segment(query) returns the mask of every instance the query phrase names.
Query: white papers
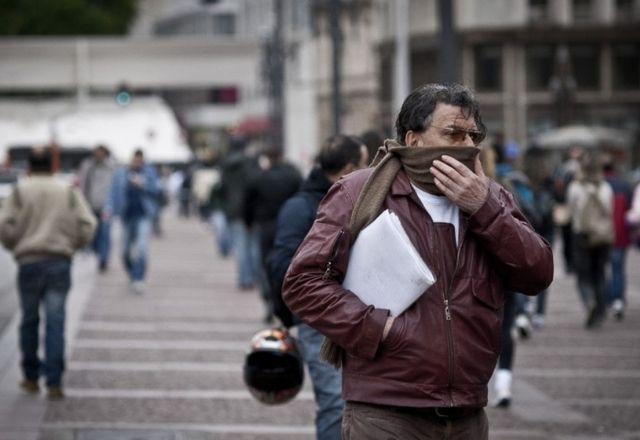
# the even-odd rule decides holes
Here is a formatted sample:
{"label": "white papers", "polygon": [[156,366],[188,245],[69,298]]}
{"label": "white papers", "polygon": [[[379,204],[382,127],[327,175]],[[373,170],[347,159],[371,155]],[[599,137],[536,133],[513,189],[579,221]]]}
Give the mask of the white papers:
{"label": "white papers", "polygon": [[365,304],[390,310],[392,316],[398,316],[405,310],[435,282],[434,276],[420,256],[404,230],[398,217],[387,209],[369,225],[361,231],[351,250],[348,268],[342,285],[359,297]]}

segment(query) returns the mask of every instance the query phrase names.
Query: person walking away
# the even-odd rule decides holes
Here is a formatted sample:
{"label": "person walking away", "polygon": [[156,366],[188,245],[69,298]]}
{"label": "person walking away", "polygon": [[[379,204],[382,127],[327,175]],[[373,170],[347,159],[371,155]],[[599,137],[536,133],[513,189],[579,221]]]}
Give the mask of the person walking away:
{"label": "person walking away", "polygon": [[158,208],[158,198],[160,186],[155,167],[145,163],[143,150],[135,150],[130,165],[119,169],[115,174],[106,211],[109,216],[119,216],[122,222],[123,234],[123,263],[129,278],[132,293],[140,294],[144,292],[144,283],[148,261],[148,248],[152,230],[152,224]]}
{"label": "person walking away", "polygon": [[575,272],[575,265],[573,260],[574,248],[572,241],[574,234],[572,228],[571,213],[567,201],[567,194],[568,188],[574,178],[580,172],[580,159],[583,154],[583,150],[579,146],[570,148],[566,159],[556,171],[554,174],[554,189],[556,204],[554,208],[554,221],[560,229],[562,241],[562,250],[565,266],[565,273],[570,274]]}
{"label": "person walking away", "polygon": [[[532,319],[529,312],[529,298],[519,293],[508,292],[504,308],[501,336],[501,349],[494,383],[495,397],[494,406],[500,408],[507,408],[511,405],[512,397],[512,388],[513,366],[516,350],[516,343],[512,331],[514,324],[521,338],[526,339],[530,337],[532,332]],[[519,208],[537,233],[544,237],[550,244],[552,236],[549,232],[549,228],[553,229],[551,218],[552,196],[540,188],[536,189],[533,183],[525,173],[511,166],[502,177],[501,182],[508,191],[514,196]],[[531,302],[537,300],[536,322],[538,326],[542,325],[547,290],[545,289],[535,297],[530,298]],[[518,151],[512,148],[505,151],[511,165],[516,162]]]}
{"label": "person walking away", "polygon": [[[20,385],[27,393],[39,393],[39,379],[41,375],[45,376],[49,399],[59,399],[64,397],[62,380],[65,362],[65,311],[67,295],[71,287],[71,265],[74,252],[91,243],[97,222],[87,202],[80,192],[57,180],[52,174],[52,158],[49,150],[32,150],[28,159],[30,175],[18,184],[3,204],[0,213],[0,239],[5,247],[12,252],[18,264],[18,290],[20,298],[21,321],[19,331],[19,344],[22,357],[21,365],[24,378]],[[38,357],[40,313],[41,307],[45,317],[44,361]]]}
{"label": "person walking away", "polygon": [[116,162],[112,159],[109,149],[103,145],[99,145],[93,151],[92,157],[88,158],[81,164],[78,175],[80,189],[88,202],[98,221],[97,231],[92,243],[92,248],[98,258],[98,268],[101,273],[105,272],[108,268],[111,246],[111,223],[103,211],[108,198],[113,177],[117,168]]}
{"label": "person walking away", "polygon": [[326,140],[317,158],[317,163],[296,194],[285,202],[278,215],[276,230],[273,247],[267,258],[267,266],[274,312],[286,328],[296,326],[298,331],[298,342],[302,352],[304,361],[307,365],[313,386],[316,405],[316,439],[321,440],[341,440],[341,425],[344,402],[341,398],[341,377],[339,372],[321,359],[320,352],[323,339],[323,335],[294,316],[283,301],[281,291],[285,274],[297,249],[313,224],[319,203],[326,194],[331,186],[343,176],[367,166],[368,160],[368,149],[360,140],[352,136],[336,135]]}
{"label": "person walking away", "polygon": [[[517,291],[533,295],[550,285],[554,273],[551,247],[535,232],[518,209],[509,192],[485,176],[477,153],[486,132],[476,99],[468,88],[460,85],[429,84],[416,88],[405,100],[396,121],[397,139],[385,141],[386,154],[379,153],[369,168],[346,175],[331,188],[319,206],[315,222],[294,257],[283,284],[283,299],[294,314],[328,338],[323,354],[342,369],[344,409],[342,435],[344,439],[400,438],[407,440],[430,438],[488,440],[488,421],[483,408],[487,403],[487,384],[497,361],[505,291]],[[368,305],[341,285],[348,267],[351,246],[361,230],[387,208],[397,216],[415,250],[435,275],[437,280],[402,313],[391,317],[389,310]],[[382,261],[394,256],[378,255]]]}
{"label": "person walking away", "polygon": [[283,160],[281,148],[271,147],[266,150],[264,155],[267,160],[263,169],[250,178],[246,189],[244,207],[244,221],[248,228],[256,231],[260,245],[260,261],[261,265],[259,275],[261,294],[266,309],[264,322],[271,322],[273,318],[273,308],[268,280],[266,276],[266,258],[272,247],[276,229],[276,224],[278,213],[284,202],[296,193],[300,187],[302,179],[298,170],[291,164]]}
{"label": "person walking away", "polygon": [[258,172],[259,168],[256,159],[245,154],[245,143],[238,139],[231,142],[230,153],[222,163],[222,173],[219,191],[225,215],[229,223],[232,240],[232,245],[236,260],[238,277],[237,284],[240,290],[252,289],[260,280],[259,270],[260,271],[259,241],[256,232],[249,229],[244,220],[247,185],[252,175]]}
{"label": "person walking away", "polygon": [[604,175],[606,180],[613,190],[613,211],[614,241],[611,252],[610,263],[610,278],[607,284],[607,303],[610,307],[615,317],[618,321],[623,320],[626,301],[626,261],[627,249],[631,243],[630,230],[626,217],[627,213],[631,206],[632,194],[630,185],[624,180],[618,176],[613,162],[610,158],[604,165]]}
{"label": "person walking away", "polygon": [[605,286],[605,269],[609,260],[611,248],[614,242],[613,209],[613,190],[604,178],[601,167],[596,156],[592,154],[585,153],[582,158],[581,171],[568,187],[567,194],[567,200],[571,214],[573,235],[572,240],[574,252],[573,257],[576,269],[578,288],[582,301],[587,311],[586,328],[591,329],[599,326],[605,318],[606,309]]}

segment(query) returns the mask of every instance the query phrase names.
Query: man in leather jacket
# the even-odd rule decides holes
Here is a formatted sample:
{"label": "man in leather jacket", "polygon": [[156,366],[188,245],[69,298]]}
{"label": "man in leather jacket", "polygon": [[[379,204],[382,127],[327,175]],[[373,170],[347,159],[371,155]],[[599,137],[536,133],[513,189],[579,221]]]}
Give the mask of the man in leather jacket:
{"label": "man in leather jacket", "polygon": [[[480,145],[485,133],[477,103],[470,90],[463,86],[430,84],[415,89],[406,99],[396,121],[397,140],[384,143],[388,158],[375,167],[351,173],[333,186],[321,204],[314,225],[297,251],[284,281],[283,296],[289,308],[307,324],[315,328],[342,349],[343,398],[347,401],[343,416],[343,439],[417,439],[444,438],[445,433],[452,439],[488,439],[488,423],[483,408],[487,403],[487,385],[499,356],[502,313],[506,290],[533,295],[547,287],[553,278],[553,259],[549,244],[535,232],[506,190],[485,176],[477,153],[470,166],[455,159],[458,153]],[[399,163],[383,196],[379,211],[388,209],[396,214],[415,248],[436,277],[436,282],[399,316],[390,316],[389,311],[365,304],[342,284],[355,234],[351,216],[358,199],[362,189],[386,170],[378,170],[392,161]]]}

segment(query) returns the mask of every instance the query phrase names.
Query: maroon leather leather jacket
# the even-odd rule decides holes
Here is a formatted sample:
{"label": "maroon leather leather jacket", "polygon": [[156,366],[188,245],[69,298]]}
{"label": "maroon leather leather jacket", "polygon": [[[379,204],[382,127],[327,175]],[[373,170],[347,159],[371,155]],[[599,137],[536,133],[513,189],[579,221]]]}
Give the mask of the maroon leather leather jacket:
{"label": "maroon leather leather jacket", "polygon": [[[512,196],[495,182],[491,182],[487,202],[469,218],[461,213],[460,244],[456,256],[442,253],[448,248],[439,246],[439,230],[426,212],[403,171],[399,172],[382,206],[396,214],[419,253],[437,277],[437,281],[408,309],[395,320],[386,339],[382,341],[383,328],[389,311],[366,305],[341,285],[347,267],[351,242],[347,228],[354,203],[372,168],[349,174],[333,186],[321,204],[314,224],[292,261],[283,286],[283,296],[290,309],[304,321],[344,348],[347,354],[343,364],[343,396],[345,400],[406,407],[485,406],[487,402],[487,385],[499,356],[502,313],[506,290],[533,295],[546,288],[553,279],[553,257],[549,244],[534,231],[517,208]],[[448,259],[456,264],[451,274],[445,274],[442,261]],[[450,254],[456,254],[455,246],[448,246]]]}

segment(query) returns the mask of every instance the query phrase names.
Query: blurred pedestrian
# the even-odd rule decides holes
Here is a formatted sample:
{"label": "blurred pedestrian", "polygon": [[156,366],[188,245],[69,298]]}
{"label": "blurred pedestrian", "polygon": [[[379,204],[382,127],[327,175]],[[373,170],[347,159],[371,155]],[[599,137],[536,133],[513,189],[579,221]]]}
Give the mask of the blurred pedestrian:
{"label": "blurred pedestrian", "polygon": [[260,274],[260,288],[266,311],[264,321],[271,322],[273,318],[273,308],[268,280],[266,276],[266,258],[272,247],[275,235],[278,213],[284,202],[296,193],[300,187],[302,178],[298,170],[291,164],[283,159],[282,150],[277,147],[269,147],[264,153],[264,167],[250,178],[246,189],[244,207],[244,217],[245,223],[250,229],[254,229],[259,236],[261,261]]}
{"label": "blurred pedestrian", "polygon": [[241,139],[234,139],[231,144],[229,155],[222,163],[222,173],[220,191],[220,195],[225,214],[230,226],[234,253],[236,258],[238,279],[237,283],[239,289],[244,290],[251,289],[260,282],[260,246],[259,239],[255,230],[250,230],[246,224],[244,219],[247,185],[252,175],[259,171],[257,160],[246,153],[245,144]]}
{"label": "blurred pedestrian", "polygon": [[383,146],[384,142],[384,137],[377,130],[371,129],[373,130],[368,130],[362,133],[359,138],[365,145],[368,151],[368,160],[372,161],[377,153],[378,149]]}
{"label": "blurred pedestrian", "polygon": [[[487,383],[496,364],[505,289],[534,295],[552,281],[553,263],[551,248],[533,231],[506,190],[483,174],[477,148],[485,134],[477,101],[466,86],[430,84],[415,89],[404,101],[396,122],[397,141],[386,140],[387,154],[369,168],[351,173],[333,186],[321,203],[314,224],[297,251],[283,284],[283,296],[291,311],[332,341],[322,353],[336,365],[342,365],[343,396],[347,402],[343,415],[343,435],[348,438],[399,438],[408,440],[430,438],[488,439],[488,421],[483,408],[487,402]],[[437,276],[436,282],[399,316],[390,316],[390,311],[366,304],[341,285],[349,263],[350,247],[362,229],[385,209],[395,212],[416,251]],[[381,261],[393,255],[380,255]]]}
{"label": "blurred pedestrian", "polygon": [[227,257],[231,254],[233,247],[233,242],[229,223],[225,213],[224,199],[222,195],[222,188],[221,181],[219,178],[212,187],[209,196],[209,200],[208,204],[211,212],[210,221],[211,226],[214,233],[219,254],[223,257]]}
{"label": "blurred pedestrian", "polygon": [[165,209],[169,205],[170,199],[169,193],[170,195],[169,181],[171,173],[170,169],[166,166],[157,166],[156,172],[159,177],[158,179],[157,208],[153,220],[153,227],[152,227],[154,236],[158,237],[162,237],[164,232],[162,225],[162,215]]}
{"label": "blurred pedestrian", "polygon": [[[65,362],[65,308],[67,296],[71,286],[71,259],[75,251],[89,244],[95,231],[97,222],[87,202],[80,192],[52,177],[52,158],[49,150],[32,150],[28,159],[30,175],[16,186],[3,205],[0,214],[0,239],[5,247],[11,251],[18,263],[18,288],[20,299],[21,319],[19,335],[22,358],[21,363],[24,379],[20,385],[28,393],[39,393],[39,377],[44,374],[50,400],[64,398],[62,379]],[[38,355],[40,316],[41,306],[45,317],[45,357],[42,362]]]}
{"label": "blurred pedestrian", "polygon": [[[493,405],[500,408],[508,408],[512,401],[512,386],[513,368],[516,350],[516,341],[512,332],[514,326],[521,338],[526,339],[532,335],[532,321],[539,327],[543,326],[547,291],[545,288],[534,297],[530,298],[520,293],[514,292],[506,292],[507,296],[503,311],[503,318],[501,334],[501,349],[494,384],[495,398]],[[503,153],[505,158],[499,168],[499,172],[502,176],[500,181],[506,189],[510,191],[522,212],[536,232],[549,242],[552,235],[553,224],[551,219],[552,201],[552,195],[539,184],[537,188],[528,176],[514,166],[519,156],[519,149],[515,143],[507,143],[507,147]],[[531,316],[530,305],[535,300],[535,315]]]}
{"label": "blurred pedestrian", "polygon": [[569,185],[567,192],[567,200],[571,214],[573,235],[572,239],[573,249],[573,256],[577,277],[579,293],[587,311],[586,328],[592,328],[599,326],[605,318],[606,309],[605,284],[605,269],[608,262],[612,245],[614,241],[613,210],[613,190],[604,178],[601,166],[596,155],[584,153],[582,157],[581,170]]}
{"label": "blurred pedestrian", "polygon": [[[497,181],[503,185],[514,197],[518,207],[534,228],[538,218],[538,213],[534,203],[534,193],[528,177],[516,166],[520,153],[520,146],[514,141],[509,141],[503,146],[502,161],[497,163],[496,168]],[[527,300],[526,296],[516,292],[508,292],[508,295],[515,297],[508,299],[505,308],[503,322],[503,340],[507,341],[504,333],[509,330],[515,325],[520,335],[523,339],[530,337],[532,330],[531,322],[525,307]],[[508,359],[505,364],[512,365],[512,360]],[[504,360],[505,356],[501,356],[500,363]],[[512,311],[507,310],[507,306],[512,307]]]}
{"label": "blurred pedestrian", "polygon": [[105,145],[100,145],[93,150],[92,157],[85,160],[81,165],[78,174],[79,186],[98,220],[97,230],[92,244],[92,248],[98,258],[98,267],[100,272],[105,272],[108,268],[111,246],[111,223],[104,211],[105,205],[109,196],[112,180],[117,168],[116,162],[112,159],[109,149]]}
{"label": "blurred pedestrian", "polygon": [[624,180],[618,176],[613,162],[610,158],[604,165],[604,172],[605,178],[613,190],[613,212],[614,240],[610,258],[610,278],[607,284],[607,303],[610,307],[616,319],[620,320],[624,317],[624,313],[626,302],[626,261],[627,249],[631,242],[630,231],[629,225],[626,218],[627,213],[631,206],[632,192],[630,185]]}
{"label": "blurred pedestrian", "polygon": [[192,166],[187,166],[182,172],[182,178],[179,189],[178,193],[179,211],[179,216],[187,218],[191,215],[192,201],[192,196],[193,170]]}
{"label": "blurred pedestrian", "polygon": [[297,249],[313,224],[319,203],[326,194],[331,186],[343,176],[355,170],[366,167],[368,160],[367,148],[359,139],[350,136],[339,135],[328,138],[318,156],[317,163],[298,192],[284,204],[279,213],[273,247],[267,258],[267,265],[274,311],[285,327],[298,326],[298,341],[312,381],[316,405],[316,439],[321,440],[340,440],[342,413],[344,403],[341,397],[341,377],[339,372],[320,358],[323,335],[294,316],[283,301],[281,290],[285,274]]}
{"label": "blurred pedestrian", "polygon": [[119,169],[115,174],[106,211],[109,216],[119,216],[121,220],[123,229],[123,263],[129,277],[131,293],[140,294],[144,292],[144,283],[147,267],[149,241],[151,236],[153,220],[158,208],[159,180],[154,166],[145,163],[143,150],[135,150],[130,165]]}
{"label": "blurred pedestrian", "polygon": [[574,272],[574,264],[573,257],[574,253],[572,241],[574,234],[572,228],[571,214],[570,209],[567,203],[567,189],[574,178],[580,170],[580,161],[583,151],[581,147],[571,147],[568,152],[566,159],[558,168],[554,174],[554,195],[556,202],[553,215],[555,224],[560,228],[562,241],[562,250],[566,273],[570,274]]}

